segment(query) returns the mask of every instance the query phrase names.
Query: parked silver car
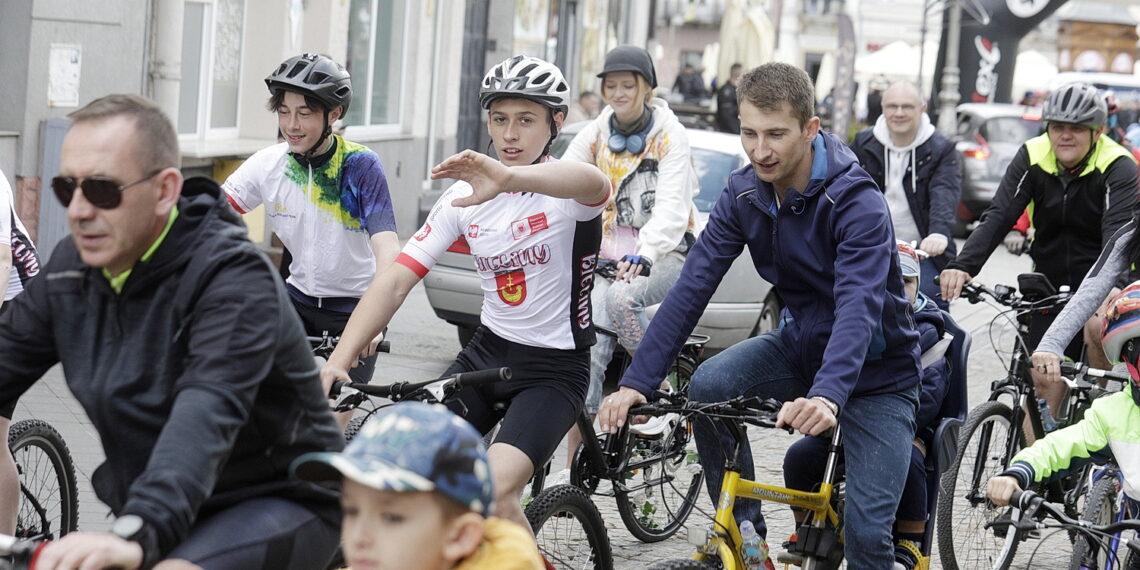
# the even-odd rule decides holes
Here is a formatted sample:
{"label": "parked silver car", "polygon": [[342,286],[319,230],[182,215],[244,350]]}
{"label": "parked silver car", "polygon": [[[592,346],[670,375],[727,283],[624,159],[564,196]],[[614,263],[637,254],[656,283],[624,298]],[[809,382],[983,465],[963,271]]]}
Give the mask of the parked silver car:
{"label": "parked silver car", "polygon": [[[734,263],[714,294],[694,332],[707,335],[712,339],[706,346],[706,354],[712,354],[746,338],[775,328],[783,305],[771,285],[759,277],[746,250]],[[457,326],[460,342],[465,344],[479,322],[482,293],[466,243],[457,242],[438,261],[423,281],[429,301],[437,316]],[[747,160],[737,136],[711,131],[688,129],[693,162],[700,180],[700,193],[694,200],[700,212],[702,227],[732,171],[746,164]],[[552,146],[552,154],[560,157],[573,137],[588,122],[567,125]],[[657,307],[650,307],[651,315]]]}
{"label": "parked silver car", "polygon": [[955,232],[956,237],[965,237],[970,224],[977,220],[991,202],[1009,164],[1021,145],[1029,139],[1040,134],[1044,128],[1039,109],[1021,105],[994,103],[966,103],[958,106],[958,130],[954,139],[962,167],[962,191],[957,213]]}

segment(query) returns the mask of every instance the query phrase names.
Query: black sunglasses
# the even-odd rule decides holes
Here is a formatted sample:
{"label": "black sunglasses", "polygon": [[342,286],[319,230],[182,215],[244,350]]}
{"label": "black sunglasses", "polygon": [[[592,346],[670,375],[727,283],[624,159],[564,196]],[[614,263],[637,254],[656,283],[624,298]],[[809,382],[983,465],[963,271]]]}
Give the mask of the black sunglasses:
{"label": "black sunglasses", "polygon": [[101,176],[95,176],[79,179],[68,176],[56,176],[51,181],[52,190],[65,209],[69,206],[77,187],[81,188],[84,196],[91,204],[100,209],[113,209],[119,206],[122,200],[122,192],[151,178],[163,171],[166,167],[155,170],[140,179],[130,183],[122,185],[115,179]]}

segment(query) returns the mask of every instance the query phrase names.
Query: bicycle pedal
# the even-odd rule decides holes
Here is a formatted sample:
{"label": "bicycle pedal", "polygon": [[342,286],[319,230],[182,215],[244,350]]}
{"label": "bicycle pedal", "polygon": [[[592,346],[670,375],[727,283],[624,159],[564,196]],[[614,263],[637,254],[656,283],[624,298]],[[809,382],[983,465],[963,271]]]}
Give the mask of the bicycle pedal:
{"label": "bicycle pedal", "polygon": [[801,566],[803,561],[803,557],[802,555],[786,551],[782,551],[777,554],[776,562],[783,564],[790,564],[796,566]]}

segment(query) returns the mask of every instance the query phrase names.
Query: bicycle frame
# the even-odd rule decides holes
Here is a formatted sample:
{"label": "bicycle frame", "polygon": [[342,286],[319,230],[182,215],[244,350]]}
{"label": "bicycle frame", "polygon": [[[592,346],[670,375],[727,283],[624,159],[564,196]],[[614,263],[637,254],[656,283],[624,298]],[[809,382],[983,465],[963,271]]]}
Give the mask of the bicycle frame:
{"label": "bicycle frame", "polygon": [[733,515],[733,508],[737,499],[752,500],[766,500],[808,510],[811,514],[810,532],[802,538],[805,550],[805,557],[801,569],[812,570],[817,562],[814,558],[826,558],[833,554],[835,547],[842,548],[842,536],[837,532],[836,541],[831,541],[823,531],[828,528],[839,528],[839,515],[832,505],[841,436],[841,430],[838,423],[834,428],[823,478],[818,492],[807,492],[774,485],[765,484],[741,478],[740,471],[745,430],[736,422],[724,422],[736,440],[732,456],[726,463],[718,502],[712,527],[707,529],[703,544],[698,544],[700,550],[692,556],[693,560],[703,561],[713,556],[718,557],[725,570],[744,569],[740,548],[742,541],[739,527]]}
{"label": "bicycle frame", "polygon": [[[1121,567],[1122,561],[1118,556],[1117,552],[1122,543],[1121,530],[1105,538],[1104,546],[1107,558],[1105,567],[1099,570],[1110,570]],[[1125,495],[1121,494],[1121,498],[1118,509],[1111,522],[1115,523],[1140,517],[1140,503]],[[1116,465],[1111,463],[1106,465],[1094,468],[1090,478],[1089,488],[1102,478],[1111,477],[1117,479],[1118,489],[1123,485],[1123,474]],[[1090,548],[1090,553],[1094,554],[1099,550]],[[1079,540],[1088,538],[1082,536],[1077,538]]]}

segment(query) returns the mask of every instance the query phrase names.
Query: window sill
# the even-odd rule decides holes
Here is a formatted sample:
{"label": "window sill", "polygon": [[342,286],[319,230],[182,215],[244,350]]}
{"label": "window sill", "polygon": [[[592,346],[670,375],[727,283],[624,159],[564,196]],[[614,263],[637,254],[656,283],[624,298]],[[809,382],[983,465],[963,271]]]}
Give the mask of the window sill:
{"label": "window sill", "polygon": [[200,166],[207,165],[220,158],[246,158],[256,152],[278,142],[272,139],[229,138],[231,139],[207,139],[183,140],[179,141],[183,163],[183,167]]}

